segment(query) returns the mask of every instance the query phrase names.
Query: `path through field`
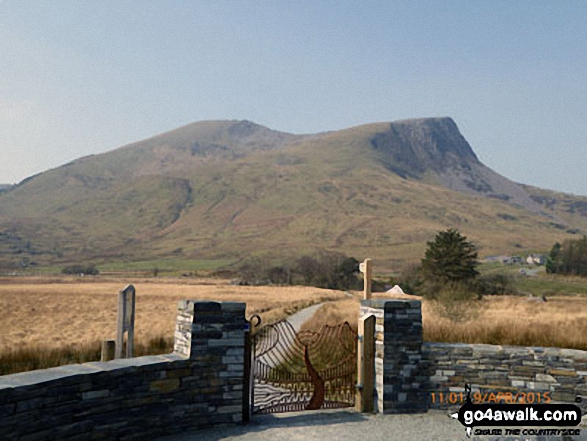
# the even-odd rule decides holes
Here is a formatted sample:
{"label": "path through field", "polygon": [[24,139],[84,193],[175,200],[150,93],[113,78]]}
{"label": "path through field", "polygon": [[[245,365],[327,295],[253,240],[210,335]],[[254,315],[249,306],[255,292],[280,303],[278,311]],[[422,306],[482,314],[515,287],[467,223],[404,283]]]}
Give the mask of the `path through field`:
{"label": "path through field", "polygon": [[287,321],[292,325],[296,332],[300,330],[302,325],[307,321],[312,318],[317,311],[325,304],[321,303],[303,309],[292,315],[287,317]]}

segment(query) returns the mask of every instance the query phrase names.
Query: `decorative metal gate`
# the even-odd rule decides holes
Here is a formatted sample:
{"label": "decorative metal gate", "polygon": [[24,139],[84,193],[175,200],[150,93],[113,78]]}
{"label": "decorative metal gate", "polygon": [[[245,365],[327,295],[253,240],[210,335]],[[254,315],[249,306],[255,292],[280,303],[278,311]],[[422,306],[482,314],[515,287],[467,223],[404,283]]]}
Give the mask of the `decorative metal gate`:
{"label": "decorative metal gate", "polygon": [[323,325],[320,331],[296,331],[288,321],[283,320],[261,328],[252,338],[253,363],[252,368],[252,413],[270,413],[354,406],[355,401],[355,393],[357,358],[357,334],[347,322],[336,326]]}

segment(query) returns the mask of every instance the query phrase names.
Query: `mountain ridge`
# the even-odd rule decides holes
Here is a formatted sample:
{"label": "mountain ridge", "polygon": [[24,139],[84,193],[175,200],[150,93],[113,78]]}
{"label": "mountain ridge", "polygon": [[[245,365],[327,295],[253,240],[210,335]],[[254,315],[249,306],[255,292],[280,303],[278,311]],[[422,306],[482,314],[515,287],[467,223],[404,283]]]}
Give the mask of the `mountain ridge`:
{"label": "mountain ridge", "polygon": [[[26,255],[42,263],[72,260],[95,260],[175,257],[241,258],[254,253],[281,255],[327,249],[363,256],[385,256],[390,261],[410,261],[416,259],[433,232],[451,225],[470,232],[488,254],[518,249],[541,249],[566,235],[587,229],[587,198],[555,195],[513,182],[483,165],[450,116],[365,124],[338,131],[304,134],[285,133],[245,120],[200,121],[104,153],[83,157],[25,180],[0,195],[0,265],[13,266]],[[19,245],[5,237],[20,237],[30,248]],[[550,199],[567,200],[559,205]]]}

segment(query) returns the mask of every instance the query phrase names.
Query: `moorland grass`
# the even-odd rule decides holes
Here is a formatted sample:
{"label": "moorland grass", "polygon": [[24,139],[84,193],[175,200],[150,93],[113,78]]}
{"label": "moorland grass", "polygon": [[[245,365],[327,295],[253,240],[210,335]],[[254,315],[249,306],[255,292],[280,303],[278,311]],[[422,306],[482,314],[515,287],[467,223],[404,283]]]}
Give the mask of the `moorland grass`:
{"label": "moorland grass", "polygon": [[[118,291],[132,280],[95,277],[83,278],[61,276],[53,278],[4,278],[0,280],[0,364],[2,373],[15,372],[100,359],[100,340],[115,339]],[[247,302],[246,318],[258,313],[265,323],[273,322],[313,304],[344,298],[344,292],[308,287],[266,287],[232,286],[226,280],[208,279],[158,279],[138,280],[134,285],[137,291],[135,333],[135,354],[140,355],[172,352],[177,300],[185,299]]]}
{"label": "moorland grass", "polygon": [[[470,319],[456,322],[442,316],[432,301],[424,299],[422,308],[424,341],[433,342],[451,342],[530,346],[557,347],[587,350],[587,297],[552,297],[545,303],[527,300],[524,296],[494,296],[485,298],[472,304]],[[336,324],[347,320],[356,328],[359,310],[358,297],[329,303],[323,306],[311,320],[303,326],[307,329],[318,329],[324,324]],[[423,300],[414,296],[401,296],[400,298]],[[389,297],[377,293],[375,297],[382,298]]]}
{"label": "moorland grass", "polygon": [[[100,277],[79,279],[74,277],[61,276],[40,278],[3,278],[0,283],[0,375],[67,364],[100,360],[100,339],[113,339],[115,334],[117,292],[130,280]],[[222,301],[243,301],[247,303],[247,317],[260,313],[265,323],[270,323],[313,304],[327,302],[303,328],[317,330],[324,324],[337,324],[347,320],[356,330],[361,293],[355,291],[350,299],[343,292],[306,287],[260,287],[234,286],[216,279],[191,279],[153,278],[137,281],[137,315],[135,352],[137,356],[172,352],[176,310],[175,301],[181,299],[207,299]],[[488,296],[474,303],[471,319],[455,322],[443,317],[430,301],[423,299],[424,341],[476,343],[510,345],[560,347],[587,350],[587,296],[549,296],[547,302],[528,301],[526,296]],[[553,277],[553,283],[559,281],[557,292],[574,293],[581,292],[583,279]],[[535,283],[550,276],[522,279]],[[418,297],[406,295],[399,298],[422,300]],[[375,298],[390,297],[376,292]],[[535,290],[537,296],[543,291]]]}
{"label": "moorland grass", "polygon": [[[50,348],[39,345],[23,347],[0,352],[0,375],[5,375],[32,370],[48,368],[71,364],[99,361],[101,356],[101,341],[74,346],[65,346],[57,348]],[[161,336],[150,339],[146,342],[139,342],[135,344],[134,351],[134,356],[153,355],[163,354],[172,352],[174,343],[173,339],[165,336]]]}

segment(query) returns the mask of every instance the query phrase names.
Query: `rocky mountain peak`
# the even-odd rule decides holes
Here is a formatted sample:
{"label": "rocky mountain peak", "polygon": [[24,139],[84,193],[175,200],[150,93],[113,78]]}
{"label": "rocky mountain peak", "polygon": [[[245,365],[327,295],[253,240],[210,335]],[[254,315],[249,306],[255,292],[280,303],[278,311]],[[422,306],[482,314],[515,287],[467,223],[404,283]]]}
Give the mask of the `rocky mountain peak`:
{"label": "rocky mountain peak", "polygon": [[370,140],[373,149],[379,153],[380,161],[390,170],[403,177],[420,178],[427,170],[441,173],[449,168],[458,167],[468,168],[471,163],[478,163],[477,157],[469,144],[461,134],[452,118],[444,118],[428,118],[404,120],[390,123],[386,131],[376,133]]}

